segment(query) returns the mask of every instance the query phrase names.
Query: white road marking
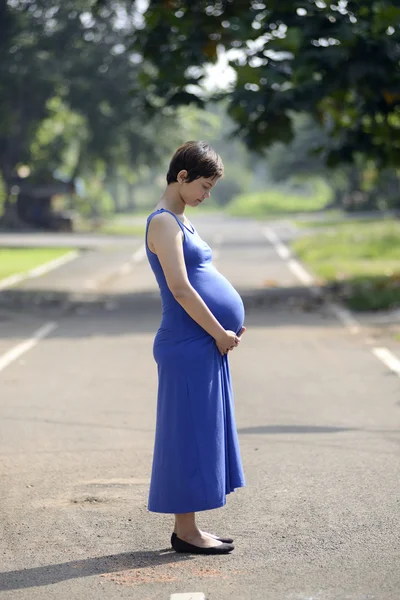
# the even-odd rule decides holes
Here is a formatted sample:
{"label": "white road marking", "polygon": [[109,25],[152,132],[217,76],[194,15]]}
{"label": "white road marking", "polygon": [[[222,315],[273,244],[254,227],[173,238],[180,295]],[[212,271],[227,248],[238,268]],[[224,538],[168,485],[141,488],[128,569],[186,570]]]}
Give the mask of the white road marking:
{"label": "white road marking", "polygon": [[387,348],[381,347],[377,347],[372,349],[373,354],[386,365],[386,366],[400,377],[400,360],[391,352]]}
{"label": "white road marking", "polygon": [[34,332],[32,336],[23,342],[19,344],[10,350],[0,357],[0,372],[16,360],[23,354],[37,345],[39,341],[49,335],[59,325],[55,322],[49,322],[44,325],[35,332]]}
{"label": "white road marking", "polygon": [[134,252],[131,258],[132,261],[136,263],[137,262],[139,262],[145,258],[146,254],[146,248],[144,244],[140,247]]}
{"label": "white road marking", "polygon": [[206,600],[204,593],[200,592],[187,592],[185,593],[175,593],[170,596],[170,600]]}
{"label": "white road marking", "polygon": [[283,260],[287,260],[293,256],[289,248],[281,242],[277,235],[270,227],[267,227],[262,230],[264,235],[268,240],[274,248],[277,253]]}
{"label": "white road marking", "polygon": [[78,257],[79,253],[77,250],[73,250],[55,259],[37,267],[28,272],[28,275],[30,278],[39,276],[49,272],[73,260]]}
{"label": "white road marking", "polygon": [[26,279],[33,278],[47,273],[73,260],[79,256],[79,252],[75,250],[67,253],[60,257],[45,263],[32,269],[26,273],[24,273],[13,275],[0,281],[0,290],[8,288]]}
{"label": "white road marking", "polygon": [[270,242],[273,246],[277,245],[280,241],[278,237],[274,231],[269,227],[266,227],[262,229],[262,231],[264,235]]}
{"label": "white road marking", "polygon": [[[134,263],[138,263],[144,259],[146,255],[146,248],[144,244],[132,254],[129,260],[120,266],[115,271],[118,275],[123,276],[128,275],[133,269]],[[101,286],[104,281],[108,279],[113,274],[110,274],[105,277],[103,276],[97,279],[90,279],[85,283],[84,288],[90,290],[94,290]]]}
{"label": "white road marking", "polygon": [[343,307],[341,307],[335,303],[329,302],[329,307],[339,320],[346,325],[351,333],[356,334],[360,332],[361,326],[360,324],[351,313],[351,312]]}
{"label": "white road marking", "polygon": [[131,263],[129,262],[127,262],[120,267],[118,271],[120,275],[126,275],[131,272],[133,267]]}
{"label": "white road marking", "polygon": [[0,290],[5,289],[14,285],[15,285],[27,277],[23,274],[15,274],[17,275],[13,275],[1,280],[0,283]]}
{"label": "white road marking", "polygon": [[[315,286],[316,282],[315,278],[311,275],[299,261],[293,258],[290,249],[282,243],[277,235],[270,227],[267,227],[262,230],[264,235],[273,246],[278,255],[284,260],[286,260],[288,267],[304,286],[310,287],[310,291],[315,295],[320,295],[320,290],[311,286]],[[338,306],[337,304],[329,302],[328,306],[342,324],[344,324],[353,335],[360,331],[360,324],[351,313],[346,308]]]}
{"label": "white road marking", "polygon": [[281,243],[277,243],[279,244],[276,244],[275,249],[279,256],[284,260],[290,259],[291,257],[291,253],[289,249]]}
{"label": "white road marking", "polygon": [[277,235],[270,227],[265,227],[262,231],[265,236],[274,248],[279,257],[288,262],[287,263],[289,268],[300,281],[307,286],[315,285],[315,279],[311,274],[307,272],[303,265],[301,265],[299,261],[293,258],[293,255],[290,249],[279,239]]}
{"label": "white road marking", "polygon": [[311,286],[315,284],[315,280],[313,276],[309,274],[306,270],[298,261],[294,259],[288,260],[288,265],[291,270],[297,277],[305,286]]}

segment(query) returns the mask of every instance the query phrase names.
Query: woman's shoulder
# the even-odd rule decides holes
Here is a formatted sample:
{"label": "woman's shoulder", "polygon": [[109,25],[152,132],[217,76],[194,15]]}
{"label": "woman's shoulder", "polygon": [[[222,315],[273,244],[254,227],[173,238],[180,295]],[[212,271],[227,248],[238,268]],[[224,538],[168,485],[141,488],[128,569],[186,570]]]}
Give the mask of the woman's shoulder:
{"label": "woman's shoulder", "polygon": [[171,213],[165,211],[159,212],[158,211],[151,214],[148,219],[150,219],[148,228],[150,236],[150,240],[154,236],[158,238],[162,237],[167,239],[171,239],[175,238],[178,232],[182,233],[182,237],[184,237],[183,228],[178,224],[178,219],[174,217]]}
{"label": "woman's shoulder", "polygon": [[162,228],[173,228],[180,227],[179,222],[179,218],[171,212],[165,209],[161,211],[158,209],[149,215],[147,219],[151,219],[151,222],[155,222],[159,226]]}

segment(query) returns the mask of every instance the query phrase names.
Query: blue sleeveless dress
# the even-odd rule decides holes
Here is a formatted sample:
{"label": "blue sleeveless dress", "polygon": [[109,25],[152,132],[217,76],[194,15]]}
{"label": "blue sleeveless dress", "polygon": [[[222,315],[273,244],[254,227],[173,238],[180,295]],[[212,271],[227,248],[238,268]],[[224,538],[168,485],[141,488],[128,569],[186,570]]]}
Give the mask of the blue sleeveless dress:
{"label": "blue sleeveless dress", "polygon": [[[170,212],[162,208],[150,214],[147,219],[145,242],[147,256],[159,286],[162,304],[161,323],[154,340],[153,353],[158,372],[158,393],[155,441],[148,506],[149,511],[160,513],[187,513],[217,508],[226,504],[226,494],[245,485],[234,415],[233,396],[228,355],[221,355],[213,338],[191,318],[170,292],[157,255],[150,250],[147,243],[148,226],[153,216],[161,212]],[[172,213],[184,233],[183,248],[188,277],[191,284],[223,327],[238,333],[244,322],[244,307],[241,297],[228,281],[212,264],[212,250],[194,229],[190,230]]]}

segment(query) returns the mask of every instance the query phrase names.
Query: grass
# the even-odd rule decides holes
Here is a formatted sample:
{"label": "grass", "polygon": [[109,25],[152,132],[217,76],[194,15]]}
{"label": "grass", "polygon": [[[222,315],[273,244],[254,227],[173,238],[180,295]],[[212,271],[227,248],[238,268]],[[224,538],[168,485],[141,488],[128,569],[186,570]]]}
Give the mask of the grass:
{"label": "grass", "polygon": [[339,222],[331,226],[328,231],[305,236],[295,241],[292,246],[298,256],[317,276],[325,284],[354,310],[376,310],[391,309],[400,306],[400,222],[385,220],[374,220],[376,221]]}
{"label": "grass", "polygon": [[328,198],[326,192],[322,190],[317,193],[305,196],[287,193],[277,190],[271,190],[258,193],[246,194],[236,196],[227,207],[227,212],[234,216],[246,216],[256,218],[262,218],[275,217],[279,215],[283,215],[314,212],[322,210],[326,206]]}
{"label": "grass", "polygon": [[25,273],[36,267],[59,257],[72,250],[69,248],[21,248],[0,248],[0,280],[15,274]]}
{"label": "grass", "polygon": [[347,224],[353,226],[360,224],[382,222],[386,219],[391,222],[394,219],[383,216],[377,221],[375,214],[373,218],[369,217],[367,212],[364,218],[361,216],[356,216],[353,214],[343,212],[337,209],[331,209],[333,210],[326,211],[322,219],[319,217],[313,220],[303,219],[299,218],[294,221],[294,224],[301,229],[327,229],[333,227],[341,226]]}

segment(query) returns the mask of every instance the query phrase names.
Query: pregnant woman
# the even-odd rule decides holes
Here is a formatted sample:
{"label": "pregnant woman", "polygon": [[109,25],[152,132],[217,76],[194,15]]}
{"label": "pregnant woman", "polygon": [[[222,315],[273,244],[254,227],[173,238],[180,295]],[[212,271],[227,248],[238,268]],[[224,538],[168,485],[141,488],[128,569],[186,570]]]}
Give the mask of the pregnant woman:
{"label": "pregnant woman", "polygon": [[154,341],[153,352],[158,371],[158,392],[156,430],[148,509],[153,512],[175,514],[175,527],[170,541],[175,551],[202,554],[224,554],[233,551],[232,540],[201,531],[196,524],[195,513],[224,506],[228,493],[245,485],[234,416],[233,397],[228,358],[228,352],[238,346],[244,331],[244,306],[239,294],[212,264],[212,250],[184,216],[185,206],[196,207],[209,197],[211,189],[223,174],[223,164],[218,154],[205,142],[187,142],[176,151],[170,163],[167,178],[167,187],[154,211],[148,216],[146,231],[146,250],[149,262],[159,285],[162,303],[162,319]]}

